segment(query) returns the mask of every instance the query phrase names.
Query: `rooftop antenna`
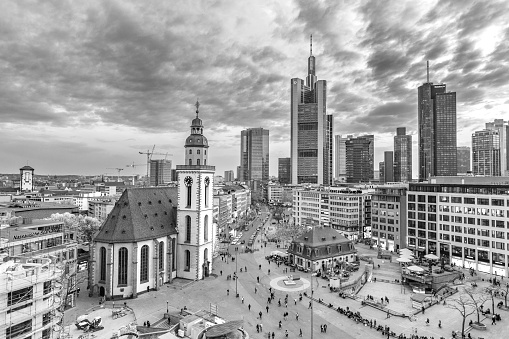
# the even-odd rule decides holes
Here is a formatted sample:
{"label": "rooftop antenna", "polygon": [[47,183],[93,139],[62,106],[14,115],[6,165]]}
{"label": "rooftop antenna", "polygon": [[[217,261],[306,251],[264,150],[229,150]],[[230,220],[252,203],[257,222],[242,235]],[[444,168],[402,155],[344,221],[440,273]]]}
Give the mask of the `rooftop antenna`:
{"label": "rooftop antenna", "polygon": [[427,83],[429,83],[429,59],[427,62]]}
{"label": "rooftop antenna", "polygon": [[312,52],[312,33],[310,36],[310,55],[312,56],[313,55]]}

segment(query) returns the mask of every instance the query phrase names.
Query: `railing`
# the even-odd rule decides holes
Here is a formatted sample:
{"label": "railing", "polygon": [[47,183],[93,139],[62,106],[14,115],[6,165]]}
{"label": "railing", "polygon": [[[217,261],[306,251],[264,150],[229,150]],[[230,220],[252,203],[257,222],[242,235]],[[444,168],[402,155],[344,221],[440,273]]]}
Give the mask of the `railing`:
{"label": "railing", "polygon": [[178,170],[193,170],[200,169],[207,170],[211,170],[215,171],[215,166],[205,165],[177,165],[176,168]]}
{"label": "railing", "polygon": [[433,277],[428,275],[429,276],[421,276],[413,274],[402,272],[402,277],[412,280],[421,282],[422,283],[431,283],[433,279]]}

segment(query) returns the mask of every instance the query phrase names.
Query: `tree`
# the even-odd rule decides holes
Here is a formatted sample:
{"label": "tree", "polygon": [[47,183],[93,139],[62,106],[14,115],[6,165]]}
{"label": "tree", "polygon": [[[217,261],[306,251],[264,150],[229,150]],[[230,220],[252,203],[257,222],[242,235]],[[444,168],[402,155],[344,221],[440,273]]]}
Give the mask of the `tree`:
{"label": "tree", "polygon": [[496,285],[490,285],[484,289],[484,293],[488,296],[488,300],[491,299],[492,305],[492,311],[494,314],[495,306],[495,297],[501,290],[501,288]]}
{"label": "tree", "polygon": [[489,299],[489,296],[484,292],[478,292],[476,291],[472,288],[465,288],[464,291],[466,295],[470,300],[472,305],[477,313],[477,321],[476,323],[480,325],[481,324],[480,319],[481,308],[484,303]]}
{"label": "tree", "polygon": [[506,310],[508,308],[507,304],[507,300],[509,292],[509,283],[506,283],[505,287],[503,287],[500,289],[502,294],[503,294],[505,302],[504,306],[505,306]]}
{"label": "tree", "polygon": [[98,232],[101,226],[101,223],[98,219],[86,216],[80,215],[75,215],[67,212],[63,214],[56,213],[51,215],[50,219],[63,222],[65,229],[77,232],[77,239],[78,243],[91,243],[95,234]]}
{"label": "tree", "polygon": [[462,328],[461,333],[463,338],[465,331],[465,326],[466,318],[471,315],[476,311],[472,304],[471,298],[467,295],[462,295],[457,298],[453,298],[449,300],[446,307],[456,310],[461,314],[462,318]]}

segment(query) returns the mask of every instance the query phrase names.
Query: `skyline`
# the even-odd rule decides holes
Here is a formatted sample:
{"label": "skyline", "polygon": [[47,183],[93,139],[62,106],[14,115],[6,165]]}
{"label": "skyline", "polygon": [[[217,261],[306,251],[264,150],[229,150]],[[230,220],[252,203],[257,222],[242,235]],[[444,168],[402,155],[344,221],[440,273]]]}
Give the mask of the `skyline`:
{"label": "skyline", "polygon": [[155,152],[175,154],[170,159],[174,165],[184,164],[184,144],[194,112],[194,104],[199,97],[205,134],[210,144],[210,162],[221,174],[240,165],[240,133],[243,129],[261,127],[270,131],[270,176],[277,176],[277,158],[290,157],[290,78],[306,76],[310,34],[312,34],[317,78],[328,82],[327,112],[334,115],[334,134],[375,134],[375,164],[383,160],[383,151],[392,150],[397,127],[405,127],[413,137],[413,177],[417,177],[417,87],[426,82],[426,60],[430,60],[430,82],[447,84],[449,90],[457,93],[458,146],[471,146],[471,134],[496,118],[503,118],[509,107],[507,78],[509,67],[505,59],[509,51],[509,4],[502,1],[483,2],[467,1],[400,2],[355,1],[327,2],[285,1],[281,2],[261,1],[245,4],[229,1],[204,2],[192,1],[185,4],[101,1],[81,3],[39,3],[7,1],[1,14],[0,36],[2,75],[0,91],[0,173],[15,173],[28,162],[38,174],[98,174],[110,172],[107,168],[123,167],[122,175],[144,174],[147,169],[140,165],[134,172],[127,164],[145,164],[147,156],[138,154],[156,145]]}

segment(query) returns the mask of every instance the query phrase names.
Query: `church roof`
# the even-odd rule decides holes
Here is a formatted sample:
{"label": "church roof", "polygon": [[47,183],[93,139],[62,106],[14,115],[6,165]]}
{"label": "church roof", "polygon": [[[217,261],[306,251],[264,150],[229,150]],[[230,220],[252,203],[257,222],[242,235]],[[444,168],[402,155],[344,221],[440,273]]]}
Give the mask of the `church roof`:
{"label": "church roof", "polygon": [[347,255],[355,253],[356,251],[353,245],[353,242],[330,227],[315,227],[312,229],[293,241],[288,249],[288,253],[307,259],[314,260],[326,259],[331,257]]}
{"label": "church roof", "polygon": [[187,137],[185,145],[185,147],[203,147],[208,148],[208,141],[206,137],[200,134],[191,134],[191,135]]}
{"label": "church roof", "polygon": [[99,232],[94,241],[111,243],[132,242],[158,238],[177,233],[175,228],[176,224],[177,204],[177,187],[151,187],[149,188],[130,188],[125,190],[106,220]]}
{"label": "church roof", "polygon": [[339,233],[335,230],[329,227],[313,227],[312,229],[302,235],[298,238],[294,240],[294,242],[303,244],[306,246],[315,247],[322,246],[333,245],[353,242],[347,238],[343,235]]}
{"label": "church roof", "polygon": [[32,171],[35,169],[30,166],[26,165],[27,166],[23,166],[23,167],[19,169],[22,170],[32,170]]}

